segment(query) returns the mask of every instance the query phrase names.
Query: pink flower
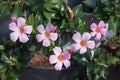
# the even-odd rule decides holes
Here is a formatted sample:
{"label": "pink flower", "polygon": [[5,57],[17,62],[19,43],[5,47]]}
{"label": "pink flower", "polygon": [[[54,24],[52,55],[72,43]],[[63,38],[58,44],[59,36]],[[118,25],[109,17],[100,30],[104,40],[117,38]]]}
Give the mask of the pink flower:
{"label": "pink flower", "polygon": [[14,32],[10,33],[10,39],[14,42],[16,42],[19,37],[20,42],[25,43],[30,39],[27,37],[27,34],[31,34],[32,30],[32,26],[25,26],[25,22],[26,22],[24,18],[21,17],[17,19],[16,18],[12,18],[13,20],[13,22],[9,24],[9,29],[13,31]]}
{"label": "pink flower", "polygon": [[50,39],[54,41],[56,41],[58,37],[58,34],[57,33],[53,33],[52,31],[53,29],[53,25],[52,27],[50,23],[48,23],[46,29],[47,30],[45,30],[43,25],[39,25],[37,29],[41,34],[37,34],[36,37],[36,38],[38,42],[42,42],[43,40],[43,46],[47,47],[50,46]]}
{"label": "pink flower", "polygon": [[50,24],[52,29],[51,30],[53,33],[55,31],[55,27],[51,24]]}
{"label": "pink flower", "polygon": [[53,50],[55,54],[56,55],[51,55],[49,58],[50,64],[55,64],[56,62],[55,69],[60,71],[62,69],[63,63],[64,65],[67,69],[70,65],[70,61],[69,60],[71,57],[71,53],[70,55],[69,51],[62,52],[61,48],[60,47],[57,47],[53,48]]}
{"label": "pink flower", "polygon": [[81,34],[77,32],[77,33],[74,34],[72,38],[72,39],[77,43],[72,45],[73,50],[79,50],[80,48],[80,54],[84,54],[87,50],[87,48],[92,49],[95,47],[95,42],[88,39],[92,38],[91,37],[91,36],[88,32],[84,32],[81,38]]}
{"label": "pink flower", "polygon": [[107,34],[108,30],[109,29],[105,28],[105,24],[104,21],[100,21],[98,25],[94,23],[91,24],[90,29],[94,32],[91,32],[91,36],[95,36],[95,40],[98,41],[100,40],[101,36],[101,34],[104,36]]}
{"label": "pink flower", "polygon": [[12,22],[15,22],[17,25],[17,18],[15,17],[11,17]]}

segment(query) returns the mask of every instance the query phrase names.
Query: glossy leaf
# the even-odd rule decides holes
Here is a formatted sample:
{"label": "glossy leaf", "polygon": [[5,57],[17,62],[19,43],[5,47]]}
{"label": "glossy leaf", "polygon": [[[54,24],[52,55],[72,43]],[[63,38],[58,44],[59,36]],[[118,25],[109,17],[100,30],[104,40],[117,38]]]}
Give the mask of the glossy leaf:
{"label": "glossy leaf", "polygon": [[6,15],[10,14],[10,10],[8,5],[4,5],[2,8],[1,13],[1,15]]}
{"label": "glossy leaf", "polygon": [[92,8],[96,7],[96,4],[97,0],[87,0],[83,1],[85,5],[89,6],[87,7],[92,7]]}
{"label": "glossy leaf", "polygon": [[14,9],[11,15],[15,17],[23,16],[23,12],[19,3],[17,1],[14,6]]}

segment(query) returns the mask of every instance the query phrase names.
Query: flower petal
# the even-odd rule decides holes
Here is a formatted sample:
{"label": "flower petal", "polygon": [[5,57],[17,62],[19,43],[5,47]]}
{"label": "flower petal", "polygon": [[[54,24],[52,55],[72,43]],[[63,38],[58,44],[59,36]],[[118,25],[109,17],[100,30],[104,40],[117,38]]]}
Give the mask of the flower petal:
{"label": "flower petal", "polygon": [[52,24],[50,23],[48,23],[46,27],[46,31],[48,32],[52,31]]}
{"label": "flower petal", "polygon": [[11,32],[13,33],[10,33],[10,39],[14,42],[16,42],[19,36],[20,35],[15,32]]}
{"label": "flower petal", "polygon": [[54,41],[56,41],[58,37],[58,34],[56,33],[50,33],[50,39]]}
{"label": "flower petal", "polygon": [[49,58],[50,64],[53,64],[58,62],[57,56],[55,55],[51,55]]}
{"label": "flower petal", "polygon": [[97,27],[96,23],[93,23],[90,25],[90,29],[93,31],[95,31],[96,27]]}
{"label": "flower petal", "polygon": [[31,34],[32,30],[32,26],[25,26],[24,28],[24,32],[28,34]]}
{"label": "flower petal", "polygon": [[63,59],[66,60],[71,58],[71,55],[69,51],[66,51],[62,53]]}
{"label": "flower petal", "polygon": [[17,19],[18,27],[26,26],[25,25],[26,20],[23,18],[21,17]]}
{"label": "flower petal", "polygon": [[46,38],[46,39],[43,40],[43,46],[47,47],[50,46],[50,40]]}
{"label": "flower petal", "polygon": [[63,63],[62,65],[62,62],[58,62],[55,66],[55,69],[61,71],[62,67]]}
{"label": "flower petal", "polygon": [[86,47],[81,47],[80,52],[80,54],[84,54],[87,50]]}
{"label": "flower petal", "polygon": [[92,37],[91,36],[88,32],[84,32],[82,36],[82,39],[84,40],[88,40]]}
{"label": "flower petal", "polygon": [[44,36],[40,34],[37,34],[36,36],[37,42],[41,42],[44,38]]}
{"label": "flower petal", "polygon": [[19,38],[20,40],[20,42],[25,43],[29,40],[29,39],[26,34],[21,34]]}
{"label": "flower petal", "polygon": [[58,56],[59,55],[63,52],[62,51],[60,47],[57,47],[53,48],[53,50],[56,56],[57,55]]}
{"label": "flower petal", "polygon": [[71,44],[73,51],[79,50],[81,48],[79,44],[73,44],[72,46]]}
{"label": "flower petal", "polygon": [[99,28],[103,28],[105,25],[104,21],[101,20],[98,25]]}
{"label": "flower petal", "polygon": [[13,22],[9,24],[9,29],[13,31],[17,31],[18,29],[18,28],[15,22]]}
{"label": "flower petal", "polygon": [[105,36],[107,34],[108,30],[109,29],[102,28],[101,30],[101,34]]}
{"label": "flower petal", "polygon": [[95,38],[96,41],[99,41],[101,37],[101,33],[98,33]]}
{"label": "flower petal", "polygon": [[95,36],[96,33],[94,32],[89,33],[92,35],[90,36]]}
{"label": "flower petal", "polygon": [[67,69],[70,65],[70,61],[68,60],[64,60],[63,63]]}
{"label": "flower petal", "polygon": [[75,42],[79,43],[81,38],[81,34],[78,32],[74,34],[72,38]]}
{"label": "flower petal", "polygon": [[87,41],[87,47],[91,49],[93,49],[95,46],[95,42],[93,41]]}
{"label": "flower petal", "polygon": [[12,22],[15,22],[17,25],[17,18],[15,17],[11,17]]}
{"label": "flower petal", "polygon": [[45,30],[43,25],[42,24],[38,26],[37,29],[39,32],[44,34]]}

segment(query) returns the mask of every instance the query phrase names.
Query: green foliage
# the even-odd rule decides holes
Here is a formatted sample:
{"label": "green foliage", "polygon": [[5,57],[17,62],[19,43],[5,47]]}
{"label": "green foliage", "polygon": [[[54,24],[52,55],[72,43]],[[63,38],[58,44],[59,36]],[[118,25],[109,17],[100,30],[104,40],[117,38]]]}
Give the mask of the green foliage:
{"label": "green foliage", "polygon": [[116,17],[112,16],[111,15],[109,23],[111,31],[112,29],[113,31],[114,36],[115,35],[119,32],[120,32],[120,26],[119,28],[120,22],[120,17]]}
{"label": "green foliage", "polygon": [[11,16],[16,17],[23,16],[23,13],[21,7],[20,9],[20,4],[17,2],[15,2],[13,11],[11,15]]}
{"label": "green foliage", "polygon": [[16,0],[6,0],[8,1],[1,0],[0,3],[0,16],[2,16],[11,15],[15,17],[22,16],[23,16],[23,11],[22,13],[21,5],[20,5],[22,2],[22,0],[19,0],[19,2]]}

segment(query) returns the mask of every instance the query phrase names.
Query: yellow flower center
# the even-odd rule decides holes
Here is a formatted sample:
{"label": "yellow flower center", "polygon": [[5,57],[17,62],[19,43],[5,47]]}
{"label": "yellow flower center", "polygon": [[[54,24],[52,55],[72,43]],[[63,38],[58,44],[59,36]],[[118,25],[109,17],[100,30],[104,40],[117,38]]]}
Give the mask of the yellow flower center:
{"label": "yellow flower center", "polygon": [[23,33],[24,32],[24,28],[22,27],[19,28],[20,33]]}
{"label": "yellow flower center", "polygon": [[79,42],[81,43],[80,44],[81,46],[85,46],[86,42],[87,41],[83,40]]}
{"label": "yellow flower center", "polygon": [[61,55],[59,55],[58,58],[59,61],[62,61],[63,60],[63,56]]}
{"label": "yellow flower center", "polygon": [[48,37],[50,36],[49,32],[45,32],[45,36]]}
{"label": "yellow flower center", "polygon": [[94,30],[98,33],[101,31],[99,30],[101,29],[97,28]]}

